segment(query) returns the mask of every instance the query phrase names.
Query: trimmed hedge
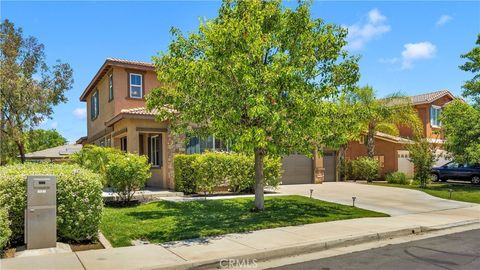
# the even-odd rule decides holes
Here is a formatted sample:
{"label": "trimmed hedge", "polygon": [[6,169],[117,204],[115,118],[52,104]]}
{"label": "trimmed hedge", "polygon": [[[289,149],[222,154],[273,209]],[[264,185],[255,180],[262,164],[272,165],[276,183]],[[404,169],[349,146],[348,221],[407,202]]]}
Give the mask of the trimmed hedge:
{"label": "trimmed hedge", "polygon": [[6,209],[0,209],[0,253],[6,246],[11,236],[10,222],[8,218],[8,215]]}
{"label": "trimmed hedge", "polygon": [[[207,192],[211,193],[216,187],[226,187],[231,191],[253,191],[255,181],[254,162],[254,158],[242,154],[234,153],[228,153],[208,152],[203,154],[184,155],[186,154],[175,155],[174,162],[175,184],[176,190],[188,194],[200,192]],[[280,158],[265,157],[264,162],[265,185],[275,187],[279,186],[281,179],[281,165]]]}
{"label": "trimmed hedge", "polygon": [[194,169],[193,164],[197,158],[198,158],[199,154],[179,154],[174,156],[174,166],[175,186],[175,190],[178,191],[184,192],[185,194],[189,194],[196,193],[197,189],[197,183]]}
{"label": "trimmed hedge", "polygon": [[395,172],[389,173],[385,175],[385,179],[388,183],[392,184],[396,184],[407,185],[408,183],[408,181],[406,175],[402,172],[397,172],[399,171]]}
{"label": "trimmed hedge", "polygon": [[352,161],[351,162],[352,172],[354,179],[359,180],[365,180],[369,182],[370,182],[378,178],[380,169],[379,162],[375,159],[370,158],[366,157],[361,157],[357,159]]}
{"label": "trimmed hedge", "polygon": [[24,210],[26,206],[26,177],[29,175],[53,175],[57,177],[57,234],[59,238],[63,240],[76,242],[95,239],[98,233],[98,229],[101,217],[103,204],[101,193],[102,186],[101,177],[97,174],[76,165],[41,163],[43,164],[26,163],[28,164],[6,166],[0,168],[0,208],[6,208],[11,223],[10,227],[13,233],[10,239],[14,242],[19,242],[23,240],[24,228]]}

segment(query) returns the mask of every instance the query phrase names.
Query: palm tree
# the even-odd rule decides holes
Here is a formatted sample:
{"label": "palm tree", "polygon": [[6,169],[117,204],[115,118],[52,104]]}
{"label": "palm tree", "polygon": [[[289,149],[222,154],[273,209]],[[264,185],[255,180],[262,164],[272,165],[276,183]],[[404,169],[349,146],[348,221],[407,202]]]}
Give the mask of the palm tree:
{"label": "palm tree", "polygon": [[420,134],[421,126],[417,113],[412,104],[410,98],[397,93],[381,99],[377,99],[374,91],[372,87],[366,86],[367,87],[358,88],[349,95],[349,103],[359,105],[359,112],[361,120],[365,125],[368,131],[367,134],[367,151],[368,157],[374,158],[375,142],[374,137],[377,131],[381,131],[393,135],[398,135],[399,133],[398,126],[405,126],[413,129],[414,134]]}

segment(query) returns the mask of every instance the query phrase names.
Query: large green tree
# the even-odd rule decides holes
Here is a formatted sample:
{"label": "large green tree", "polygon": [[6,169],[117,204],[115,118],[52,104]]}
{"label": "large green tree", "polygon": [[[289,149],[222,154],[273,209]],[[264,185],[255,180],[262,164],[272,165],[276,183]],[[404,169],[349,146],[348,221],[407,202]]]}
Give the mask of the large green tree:
{"label": "large green tree", "polygon": [[45,60],[44,45],[40,43],[33,37],[23,37],[22,28],[16,28],[12,22],[5,20],[0,25],[0,131],[1,135],[11,140],[16,145],[22,163],[25,159],[26,145],[26,132],[38,126],[42,121],[51,116],[54,106],[67,101],[65,93],[73,84],[72,70],[69,65],[58,61],[53,67],[48,67]]}
{"label": "large green tree", "polygon": [[349,97],[349,102],[352,104],[357,104],[357,112],[360,116],[360,120],[365,124],[367,131],[367,153],[369,157],[373,158],[375,153],[375,135],[378,130],[392,135],[399,135],[398,127],[403,126],[410,127],[413,131],[414,135],[419,134],[421,126],[417,113],[412,104],[410,98],[399,94],[394,94],[382,99],[378,99],[375,94],[375,91],[369,86],[359,88],[352,92]]}
{"label": "large green tree", "polygon": [[45,149],[63,145],[67,144],[67,139],[60,134],[57,130],[53,129],[50,130],[38,129],[27,132],[27,147],[28,152],[32,152],[39,151]]}
{"label": "large green tree", "polygon": [[234,151],[255,155],[255,209],[260,210],[264,208],[264,183],[263,160],[266,155],[281,155],[295,152],[311,154],[319,146],[318,137],[331,127],[322,125],[331,114],[331,99],[341,92],[351,88],[359,79],[357,58],[349,56],[343,48],[346,44],[347,30],[338,25],[327,24],[322,19],[311,19],[309,3],[300,2],[295,9],[284,8],[280,1],[223,1],[217,18],[201,22],[198,31],[185,36],[177,29],[172,29],[173,39],[167,51],[154,58],[158,79],[163,83],[160,88],[153,90],[147,101],[148,107],[160,109],[159,119],[170,118],[176,131],[201,134],[212,134],[220,138],[234,141]]}
{"label": "large green tree", "polygon": [[464,71],[471,72],[475,75],[473,78],[465,82],[463,86],[464,91],[463,94],[464,96],[473,98],[479,108],[480,106],[480,34],[478,34],[476,44],[478,45],[472,49],[472,50],[465,54],[461,55],[461,58],[468,60],[463,64],[459,68]]}
{"label": "large green tree", "polygon": [[465,102],[461,100],[455,100],[443,108],[441,115],[442,127],[446,138],[444,146],[446,150],[452,154],[455,160],[459,162],[476,163],[480,163],[480,110],[476,109]]}
{"label": "large green tree", "polygon": [[445,107],[440,115],[446,140],[445,145],[445,149],[449,151],[458,162],[463,162],[476,163],[480,162],[480,33],[476,42],[477,46],[467,53],[460,56],[467,60],[464,64],[460,66],[461,70],[472,72],[475,76],[470,80],[466,81],[462,88],[464,89],[463,96],[473,98],[475,108],[471,106],[468,103],[461,100],[456,100]]}

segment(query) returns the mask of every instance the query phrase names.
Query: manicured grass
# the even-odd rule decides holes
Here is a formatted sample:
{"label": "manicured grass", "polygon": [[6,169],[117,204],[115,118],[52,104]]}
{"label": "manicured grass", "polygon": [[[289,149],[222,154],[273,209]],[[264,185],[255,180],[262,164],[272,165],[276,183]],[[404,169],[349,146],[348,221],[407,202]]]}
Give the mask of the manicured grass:
{"label": "manicured grass", "polygon": [[114,247],[130,245],[131,240],[140,239],[145,239],[153,243],[157,243],[194,238],[257,230],[278,227],[365,217],[384,217],[389,215],[362,209],[326,202],[301,196],[279,196],[277,197],[266,197],[265,204],[265,211],[254,213],[249,210],[253,205],[253,198],[239,198],[223,200],[204,200],[185,202],[176,202],[161,201],[124,208],[105,208],[101,224],[101,230]]}
{"label": "manicured grass", "polygon": [[[474,203],[480,203],[480,186],[478,186],[467,184],[437,183],[433,183],[429,185],[425,188],[420,188],[418,184],[414,183],[410,185],[405,185],[382,183],[376,183],[374,184],[385,186],[405,188],[413,189],[425,192],[433,196],[439,197],[441,198]],[[450,197],[449,189],[453,190],[451,199]]]}

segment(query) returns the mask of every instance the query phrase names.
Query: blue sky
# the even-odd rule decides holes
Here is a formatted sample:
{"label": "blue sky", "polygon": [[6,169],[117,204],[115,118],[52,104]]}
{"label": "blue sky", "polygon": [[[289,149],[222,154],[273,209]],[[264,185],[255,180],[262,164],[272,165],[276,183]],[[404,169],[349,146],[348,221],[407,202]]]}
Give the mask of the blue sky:
{"label": "blue sky", "polygon": [[[53,64],[57,58],[72,65],[74,72],[75,85],[68,93],[69,102],[56,107],[53,119],[42,124],[42,128],[57,128],[68,140],[73,141],[86,134],[85,103],[79,102],[79,96],[107,57],[111,57],[145,61],[150,61],[152,56],[166,49],[170,40],[169,30],[173,25],[186,32],[196,30],[200,17],[212,18],[216,16],[220,2],[173,2],[152,1],[148,2],[114,2],[108,1],[58,2],[28,2],[0,1],[0,18],[10,20],[23,29],[25,34],[36,36],[45,46],[48,63]],[[480,31],[480,2],[379,2],[375,1],[359,2],[315,1],[312,7],[312,17],[321,18],[327,22],[339,24],[349,28],[351,33],[349,49],[351,53],[361,55],[360,67],[361,75],[360,85],[370,84],[380,96],[399,91],[410,95],[443,89],[448,89],[458,96],[461,92],[461,84],[472,76],[457,69],[462,62],[459,56],[473,48],[476,36]]]}

